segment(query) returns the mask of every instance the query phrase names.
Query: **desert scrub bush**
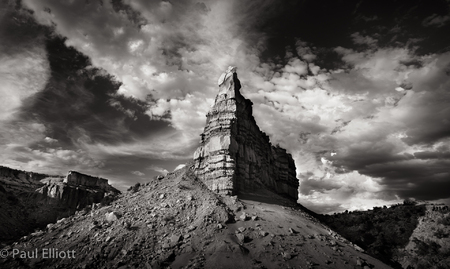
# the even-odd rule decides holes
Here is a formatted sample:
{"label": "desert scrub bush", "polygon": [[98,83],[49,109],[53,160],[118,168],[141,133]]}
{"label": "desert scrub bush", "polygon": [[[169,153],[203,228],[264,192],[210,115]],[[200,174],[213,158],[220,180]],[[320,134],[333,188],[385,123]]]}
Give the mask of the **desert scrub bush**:
{"label": "desert scrub bush", "polygon": [[176,217],[172,215],[168,215],[168,216],[163,217],[163,220],[167,222],[173,221],[175,218]]}
{"label": "desert scrub bush", "polygon": [[447,232],[440,228],[434,233],[434,237],[435,236],[439,239],[446,238],[450,235]]}
{"label": "desert scrub bush", "polygon": [[182,184],[179,184],[178,187],[180,190],[190,190],[191,188]]}
{"label": "desert scrub bush", "polygon": [[414,237],[412,241],[416,244],[416,252],[419,256],[434,255],[438,254],[441,247],[442,246],[433,241],[427,240],[427,242],[421,240],[415,237]]}
{"label": "desert scrub bush", "polygon": [[438,220],[438,224],[442,224],[446,226],[450,226],[450,215],[447,215]]}
{"label": "desert scrub bush", "polygon": [[109,195],[108,195],[104,197],[100,203],[100,204],[102,207],[105,206],[109,206],[112,202],[114,199],[115,198]]}
{"label": "desert scrub bush", "polygon": [[83,209],[83,213],[86,214],[90,212],[91,210],[91,206],[89,205],[85,206]]}
{"label": "desert scrub bush", "polygon": [[141,185],[140,183],[136,183],[134,186],[130,186],[127,190],[128,191],[134,193],[138,191],[139,191],[139,189]]}
{"label": "desert scrub bush", "polygon": [[19,200],[15,195],[8,193],[7,196],[8,202],[11,204],[15,204],[19,202]]}

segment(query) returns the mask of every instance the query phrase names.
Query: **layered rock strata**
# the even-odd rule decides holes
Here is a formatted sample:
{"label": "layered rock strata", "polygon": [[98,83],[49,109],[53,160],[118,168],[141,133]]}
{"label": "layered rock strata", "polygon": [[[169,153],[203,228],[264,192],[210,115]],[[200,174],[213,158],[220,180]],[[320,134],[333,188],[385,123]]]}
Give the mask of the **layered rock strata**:
{"label": "layered rock strata", "polygon": [[61,204],[73,209],[77,209],[85,207],[87,205],[94,203],[99,203],[107,195],[115,195],[121,192],[108,184],[108,180],[106,179],[91,176],[74,171],[69,171],[68,175],[63,179],[59,180],[51,179],[45,182],[47,184],[36,191],[46,197],[54,200]]}
{"label": "layered rock strata", "polygon": [[69,171],[69,172],[65,179],[64,178],[64,183],[66,183],[72,185],[79,185],[89,187],[94,187],[99,188],[105,190],[109,189],[109,187],[108,180],[101,178],[87,175],[74,171]]}
{"label": "layered rock strata", "polygon": [[241,95],[240,91],[241,85],[234,67],[230,67],[219,79],[219,91],[214,104],[207,116],[206,125],[201,136],[201,144],[194,154],[195,168],[195,173],[210,189],[219,193],[232,195],[242,192],[247,192],[264,185],[278,193],[285,194],[294,199],[298,200],[298,182],[295,165],[291,155],[281,148],[272,146],[267,135],[259,129],[252,114],[252,102]]}
{"label": "layered rock strata", "polygon": [[15,239],[30,232],[35,229],[44,227],[49,223],[55,222],[58,219],[72,215],[77,210],[94,203],[102,202],[105,196],[111,196],[106,199],[111,200],[115,195],[121,193],[116,189],[108,184],[108,180],[96,177],[86,175],[73,171],[69,172],[67,176],[52,176],[30,172],[22,171],[5,167],[0,167],[0,243]]}

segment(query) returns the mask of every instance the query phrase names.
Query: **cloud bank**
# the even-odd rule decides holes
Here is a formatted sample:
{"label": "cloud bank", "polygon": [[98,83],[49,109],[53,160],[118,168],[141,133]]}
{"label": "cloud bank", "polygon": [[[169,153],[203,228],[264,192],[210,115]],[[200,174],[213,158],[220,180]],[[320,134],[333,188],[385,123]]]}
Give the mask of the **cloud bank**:
{"label": "cloud bank", "polygon": [[[0,142],[5,149],[0,155],[2,164],[27,170],[60,173],[72,169],[110,178],[113,183],[123,188],[161,173],[172,171],[191,158],[217,90],[215,83],[219,75],[229,65],[237,65],[243,95],[252,100],[256,120],[261,129],[269,135],[272,142],[288,149],[294,157],[300,182],[300,202],[318,212],[330,212],[357,209],[395,203],[409,197],[431,200],[446,199],[450,175],[446,169],[450,161],[449,92],[450,56],[446,39],[426,34],[431,27],[438,33],[448,30],[448,14],[444,14],[445,7],[438,8],[415,3],[393,9],[403,14],[375,14],[369,2],[320,5],[313,1],[282,3],[274,1],[119,1],[39,1],[23,0],[23,10],[11,4],[5,10],[1,26],[0,68],[2,101],[0,108]],[[420,25],[412,26],[418,20]]]}

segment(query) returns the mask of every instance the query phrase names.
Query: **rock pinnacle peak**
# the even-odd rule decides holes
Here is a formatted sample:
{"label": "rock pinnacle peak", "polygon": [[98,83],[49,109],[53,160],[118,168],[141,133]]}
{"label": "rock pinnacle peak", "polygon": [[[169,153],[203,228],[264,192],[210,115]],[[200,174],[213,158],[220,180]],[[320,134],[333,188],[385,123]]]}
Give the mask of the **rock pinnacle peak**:
{"label": "rock pinnacle peak", "polygon": [[299,184],[296,176],[295,165],[291,155],[281,148],[272,146],[267,135],[259,129],[252,114],[252,102],[240,94],[241,85],[237,75],[235,66],[229,66],[227,70],[221,75],[218,81],[219,90],[213,106],[207,115],[206,125],[202,134],[200,144],[194,155],[195,167],[195,174],[212,190],[218,193],[232,195],[242,192],[250,192],[255,189],[263,187],[269,188],[278,193],[286,195],[297,201]]}

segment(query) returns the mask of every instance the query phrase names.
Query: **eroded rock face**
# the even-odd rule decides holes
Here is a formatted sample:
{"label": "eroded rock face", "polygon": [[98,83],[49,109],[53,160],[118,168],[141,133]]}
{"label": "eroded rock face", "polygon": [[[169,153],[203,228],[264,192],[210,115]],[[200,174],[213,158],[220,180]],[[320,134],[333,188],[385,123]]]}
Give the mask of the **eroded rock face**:
{"label": "eroded rock face", "polygon": [[52,184],[46,185],[35,191],[46,197],[50,203],[57,204],[61,206],[65,206],[71,209],[80,209],[84,207],[93,203],[97,203],[101,202],[105,195],[104,191],[83,187],[77,187],[62,183],[56,183]]}
{"label": "eroded rock face", "polygon": [[24,171],[13,169],[6,167],[0,166],[0,177],[4,177],[15,178],[23,180],[31,180],[38,181],[44,178],[49,177],[49,175],[36,173]]}
{"label": "eroded rock face", "polygon": [[108,199],[120,193],[117,189],[108,184],[108,180],[96,177],[86,175],[72,171],[65,177],[61,176],[52,176],[30,172],[22,171],[5,167],[0,167],[0,209],[0,243],[10,240],[16,239],[32,231],[37,228],[45,227],[48,223],[52,223],[61,218],[70,216],[76,211],[94,203],[102,202],[105,196],[110,196]]}
{"label": "eroded rock face", "polygon": [[46,185],[40,188],[36,191],[46,197],[53,200],[58,203],[73,209],[79,209],[91,204],[101,202],[104,196],[109,195],[115,195],[121,192],[108,184],[108,180],[83,174],[75,171],[69,171],[68,175],[60,183],[55,180],[46,182]]}
{"label": "eroded rock face", "polygon": [[105,190],[109,189],[108,180],[101,178],[87,175],[74,171],[69,171],[68,176],[64,179],[64,183],[66,183],[70,185],[80,186],[93,187],[97,187]]}
{"label": "eroded rock face", "polygon": [[278,193],[286,194],[297,201],[299,182],[296,177],[295,164],[291,155],[281,148],[272,146],[267,135],[259,129],[252,115],[252,102],[241,95],[239,91],[241,85],[234,68],[230,67],[219,79],[219,92],[215,100],[215,104],[207,115],[206,125],[201,137],[201,144],[194,154],[195,166],[195,173],[210,189],[219,193],[233,195],[240,192],[250,191],[263,185],[270,188]]}

